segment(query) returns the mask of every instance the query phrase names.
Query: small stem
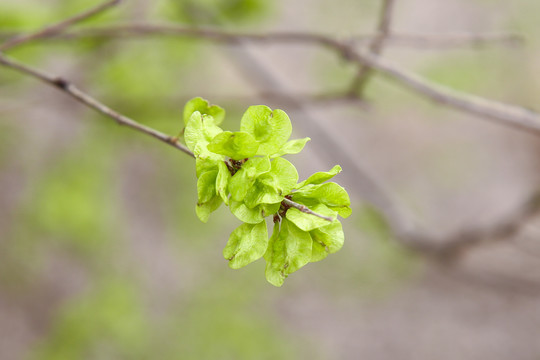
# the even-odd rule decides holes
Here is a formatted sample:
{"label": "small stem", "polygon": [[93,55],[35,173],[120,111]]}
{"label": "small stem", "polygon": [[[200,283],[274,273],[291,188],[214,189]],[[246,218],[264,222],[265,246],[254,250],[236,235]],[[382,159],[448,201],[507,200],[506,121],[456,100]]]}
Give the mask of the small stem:
{"label": "small stem", "polygon": [[330,222],[334,221],[335,219],[331,217],[325,216],[317,213],[313,211],[304,205],[295,202],[287,198],[286,198],[281,202],[287,207],[291,207],[295,208],[304,213],[312,215],[321,218]]}

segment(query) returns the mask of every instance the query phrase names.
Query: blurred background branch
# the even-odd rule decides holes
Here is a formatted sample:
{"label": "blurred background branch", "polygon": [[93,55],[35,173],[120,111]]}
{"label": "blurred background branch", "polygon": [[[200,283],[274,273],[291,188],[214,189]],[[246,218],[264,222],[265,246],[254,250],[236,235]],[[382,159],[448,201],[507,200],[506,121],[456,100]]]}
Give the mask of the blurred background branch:
{"label": "blurred background branch", "polygon": [[[40,35],[40,39],[61,41],[89,38],[123,38],[153,36],[183,36],[204,37],[222,40],[223,30],[212,28],[205,29],[200,27],[194,27],[168,23],[128,23],[127,24],[93,27],[86,27],[82,29],[74,30],[69,29],[65,32],[53,32]],[[492,45],[515,46],[522,46],[526,40],[522,34],[514,33],[464,33],[430,34],[394,31],[385,35],[384,39],[387,46],[413,47],[413,49],[424,48],[441,49],[458,47],[480,47]],[[302,43],[313,39],[311,35],[300,32],[272,32],[269,36],[263,35],[259,36],[252,34],[261,41]],[[378,34],[371,34],[340,36],[339,40],[356,45],[362,45],[366,43],[371,43],[380,38]],[[0,39],[7,39],[22,36],[15,31],[0,31]],[[230,34],[236,36],[251,38],[249,34]]]}
{"label": "blurred background branch", "polygon": [[111,0],[105,2],[102,4],[55,24],[49,25],[38,31],[27,34],[18,35],[9,39],[0,45],[0,51],[6,51],[16,46],[40,39],[58,35],[71,26],[100,14],[110,8],[119,4],[122,0]]}
{"label": "blurred background branch", "polygon": [[[368,45],[368,50],[374,55],[379,55],[382,53],[385,41],[390,36],[391,30],[391,23],[394,4],[394,0],[382,0],[382,7],[377,27],[377,32],[375,36]],[[370,77],[373,73],[373,69],[365,64],[361,64],[355,78],[353,80],[349,92],[350,96],[355,96],[362,97],[362,93]]]}

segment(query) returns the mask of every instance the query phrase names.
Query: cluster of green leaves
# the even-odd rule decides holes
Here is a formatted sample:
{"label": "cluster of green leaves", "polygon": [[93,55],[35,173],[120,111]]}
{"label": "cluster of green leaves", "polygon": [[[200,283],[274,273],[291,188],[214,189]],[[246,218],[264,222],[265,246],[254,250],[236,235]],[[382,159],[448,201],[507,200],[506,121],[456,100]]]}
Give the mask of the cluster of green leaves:
{"label": "cluster of green leaves", "polygon": [[[238,269],[263,257],[266,261],[266,278],[272,285],[281,286],[287,276],[310,262],[318,261],[339,250],[345,241],[341,224],[336,215],[348,217],[351,213],[349,196],[344,188],[333,182],[326,182],[341,171],[339,164],[327,172],[318,172],[298,184],[298,174],[294,165],[280,156],[299,153],[310,138],[290,140],[292,126],[288,115],[282,110],[273,110],[263,105],[252,106],[243,114],[238,132],[224,131],[219,127],[225,116],[225,111],[220,106],[212,105],[202,98],[194,98],[187,103],[184,109],[184,138],[187,146],[195,154],[198,197],[196,211],[199,218],[205,223],[211,214],[223,203],[229,206],[231,212],[244,223],[233,231],[223,252],[231,268]],[[286,199],[291,200],[325,217],[334,219],[331,221],[308,213],[291,205]],[[272,235],[269,239],[265,219],[273,215],[274,226]]]}

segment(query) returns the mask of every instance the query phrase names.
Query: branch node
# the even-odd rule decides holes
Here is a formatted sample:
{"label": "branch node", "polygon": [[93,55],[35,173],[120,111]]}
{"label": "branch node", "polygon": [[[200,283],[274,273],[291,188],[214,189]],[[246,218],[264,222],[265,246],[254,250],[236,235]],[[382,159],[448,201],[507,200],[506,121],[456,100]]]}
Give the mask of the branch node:
{"label": "branch node", "polygon": [[52,83],[56,86],[63,90],[67,90],[67,89],[70,85],[70,83],[66,80],[60,77],[59,77],[55,79],[54,79]]}

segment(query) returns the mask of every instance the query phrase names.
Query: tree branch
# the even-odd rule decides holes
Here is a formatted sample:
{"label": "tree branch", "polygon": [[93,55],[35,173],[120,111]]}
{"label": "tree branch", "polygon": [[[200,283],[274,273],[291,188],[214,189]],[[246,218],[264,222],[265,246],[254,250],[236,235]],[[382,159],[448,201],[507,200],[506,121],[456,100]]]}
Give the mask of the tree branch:
{"label": "tree branch", "polygon": [[[351,51],[346,55],[353,61],[367,64],[381,73],[413,91],[443,105],[493,120],[501,124],[529,132],[538,136],[540,135],[540,116],[537,112],[520,107],[506,104],[457,91],[441,85],[432,82],[416,74],[406,71],[379,57],[373,55],[367,52]],[[342,51],[348,51],[351,49],[343,45],[339,47]]]}
{"label": "tree branch", "polygon": [[21,44],[30,42],[37,39],[49,37],[57,35],[67,28],[77,23],[90,18],[105,11],[110,8],[119,4],[123,0],[109,0],[93,8],[71,17],[58,23],[47,26],[40,30],[32,33],[19,35],[7,40],[6,42],[0,45],[0,52],[5,51]]}
{"label": "tree branch", "polygon": [[292,207],[295,208],[304,213],[312,215],[328,221],[331,222],[335,220],[334,218],[322,215],[315,212],[314,212],[306,206],[295,202],[287,198],[283,198],[285,199],[281,202],[287,205],[288,207]]}
{"label": "tree branch", "polygon": [[418,48],[442,48],[465,47],[479,47],[494,43],[500,43],[510,45],[521,45],[525,42],[525,38],[521,35],[516,33],[483,33],[478,34],[472,33],[428,34],[392,31],[392,33],[388,34],[385,41],[385,46],[406,46]]}
{"label": "tree branch", "polygon": [[[74,40],[84,38],[108,38],[154,36],[177,36],[212,39],[216,41],[232,42],[230,36],[247,40],[258,41],[295,43],[318,42],[324,45],[325,41],[315,38],[320,37],[332,37],[327,35],[299,32],[275,32],[264,34],[230,33],[218,29],[200,27],[196,28],[173,24],[159,23],[155,24],[149,23],[129,23],[121,25],[114,25],[94,27],[87,27],[83,29],[43,34],[39,39]],[[522,35],[515,33],[478,33],[423,34],[421,33],[392,31],[387,34],[384,42],[385,46],[409,46],[417,48],[443,48],[473,46],[483,46],[494,43],[501,43],[511,45],[523,44],[525,40]],[[379,36],[376,34],[364,34],[339,37],[341,41],[355,45],[372,42]],[[14,31],[0,31],[0,39],[21,35]]]}
{"label": "tree branch", "polygon": [[[377,28],[377,34],[370,43],[368,47],[369,52],[375,55],[381,54],[386,39],[390,33],[390,25],[391,23],[394,0],[382,0],[382,7]],[[373,72],[372,68],[366,64],[361,64],[355,77],[352,82],[348,93],[351,95],[361,96]]]}
{"label": "tree branch", "polygon": [[175,139],[147,126],[143,125],[128,117],[118,113],[87,94],[68,81],[60,77],[49,74],[20,63],[6,56],[0,52],[0,65],[6,66],[23,74],[30,76],[39,80],[62,91],[87,106],[99,112],[108,117],[113,119],[120,125],[124,125],[138,131],[153,137],[178,149],[191,156],[194,156],[190,150]]}
{"label": "tree branch", "polygon": [[485,228],[465,230],[440,241],[436,241],[433,236],[428,236],[424,234],[411,234],[403,233],[397,235],[409,248],[432,257],[448,261],[453,261],[468,250],[481,245],[508,239],[513,237],[519,233],[525,224],[540,214],[540,191],[536,191],[527,198],[509,218],[496,222],[493,226]]}

